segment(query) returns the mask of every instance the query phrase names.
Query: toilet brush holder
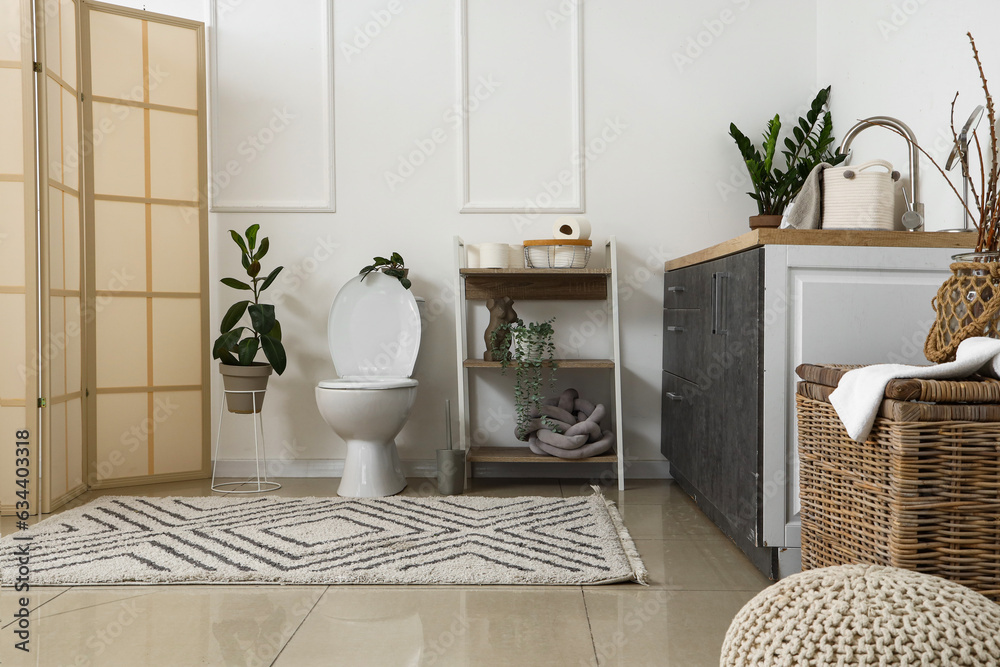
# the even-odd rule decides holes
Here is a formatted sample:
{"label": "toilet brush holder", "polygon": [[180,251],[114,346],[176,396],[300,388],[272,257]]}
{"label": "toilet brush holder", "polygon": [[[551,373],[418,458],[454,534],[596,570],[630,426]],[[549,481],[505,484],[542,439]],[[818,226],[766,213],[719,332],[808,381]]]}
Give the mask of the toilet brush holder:
{"label": "toilet brush holder", "polygon": [[436,451],[437,465],[437,477],[439,493],[443,495],[459,495],[464,492],[466,472],[466,451],[461,449],[440,449]]}

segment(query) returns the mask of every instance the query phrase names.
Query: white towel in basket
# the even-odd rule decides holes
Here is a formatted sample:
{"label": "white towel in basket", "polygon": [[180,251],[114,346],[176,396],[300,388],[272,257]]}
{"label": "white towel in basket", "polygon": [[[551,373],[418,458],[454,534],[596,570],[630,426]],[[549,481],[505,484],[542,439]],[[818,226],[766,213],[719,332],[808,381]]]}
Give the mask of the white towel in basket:
{"label": "white towel in basket", "polygon": [[887,384],[894,379],[954,379],[967,377],[976,373],[1000,379],[1000,340],[984,337],[974,337],[963,341],[956,350],[956,361],[930,366],[916,366],[897,364],[874,365],[852,370],[845,374],[830,396],[830,401],[849,434],[855,441],[864,442],[868,437],[883,399]]}

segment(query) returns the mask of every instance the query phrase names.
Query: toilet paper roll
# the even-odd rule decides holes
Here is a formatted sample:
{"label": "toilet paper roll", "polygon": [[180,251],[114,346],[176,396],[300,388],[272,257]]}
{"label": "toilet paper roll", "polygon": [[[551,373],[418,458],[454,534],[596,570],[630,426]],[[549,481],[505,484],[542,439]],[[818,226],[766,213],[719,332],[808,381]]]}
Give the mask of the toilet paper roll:
{"label": "toilet paper roll", "polygon": [[480,268],[480,250],[478,245],[466,244],[466,268]]}
{"label": "toilet paper roll", "polygon": [[483,243],[479,244],[480,256],[480,268],[509,268],[509,256],[510,254],[509,245],[504,243]]}
{"label": "toilet paper roll", "polygon": [[525,268],[524,259],[524,246],[520,244],[509,244],[509,264],[508,268],[515,269],[521,269]]}
{"label": "toilet paper roll", "polygon": [[589,239],[591,232],[591,225],[587,218],[578,216],[564,216],[557,218],[553,226],[553,230],[552,234],[554,239]]}

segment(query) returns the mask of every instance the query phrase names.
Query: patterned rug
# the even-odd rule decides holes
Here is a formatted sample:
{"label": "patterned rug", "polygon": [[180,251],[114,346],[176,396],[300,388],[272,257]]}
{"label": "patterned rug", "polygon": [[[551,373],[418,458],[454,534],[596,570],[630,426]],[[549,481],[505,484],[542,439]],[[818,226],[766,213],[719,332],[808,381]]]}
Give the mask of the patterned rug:
{"label": "patterned rug", "polygon": [[17,575],[15,548],[28,544],[31,585],[217,583],[358,584],[477,584],[578,585],[630,581],[645,582],[645,569],[614,505],[597,494],[578,498],[515,497],[505,498],[478,497],[345,499],[335,498],[105,497],[47,519],[16,535],[0,539],[0,571],[3,585],[11,585]]}

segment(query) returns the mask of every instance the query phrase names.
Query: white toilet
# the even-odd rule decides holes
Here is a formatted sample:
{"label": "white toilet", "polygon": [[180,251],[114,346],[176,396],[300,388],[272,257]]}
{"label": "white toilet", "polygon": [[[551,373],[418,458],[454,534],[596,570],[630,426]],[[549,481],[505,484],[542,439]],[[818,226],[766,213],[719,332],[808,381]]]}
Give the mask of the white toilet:
{"label": "white toilet", "polygon": [[378,497],[396,494],[406,486],[394,439],[406,422],[415,399],[418,382],[410,377],[418,354],[421,334],[421,320],[417,299],[395,278],[373,271],[362,281],[361,276],[355,277],[342,287],[331,307],[328,324],[328,338],[333,361],[340,378],[320,382],[315,391],[317,406],[326,423],[346,442],[348,447],[338,495],[346,497]]}

